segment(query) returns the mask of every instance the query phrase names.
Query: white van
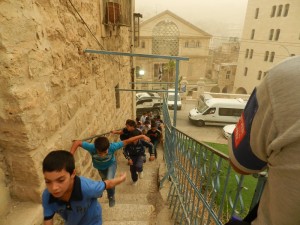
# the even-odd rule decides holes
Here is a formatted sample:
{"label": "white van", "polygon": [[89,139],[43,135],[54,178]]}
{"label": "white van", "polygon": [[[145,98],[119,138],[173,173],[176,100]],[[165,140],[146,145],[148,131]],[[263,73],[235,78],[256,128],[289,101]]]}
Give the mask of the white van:
{"label": "white van", "polygon": [[221,125],[223,126],[227,124],[237,123],[242,112],[246,105],[246,101],[239,99],[212,98],[204,102],[200,99],[196,108],[190,110],[189,115],[189,120],[199,126],[210,125]]}
{"label": "white van", "polygon": [[[174,109],[175,99],[175,89],[168,89],[168,91],[174,91],[172,92],[168,92],[168,99],[167,97],[168,103],[168,108],[170,109]],[[181,97],[178,92],[177,99],[177,110],[181,110],[182,106]]]}

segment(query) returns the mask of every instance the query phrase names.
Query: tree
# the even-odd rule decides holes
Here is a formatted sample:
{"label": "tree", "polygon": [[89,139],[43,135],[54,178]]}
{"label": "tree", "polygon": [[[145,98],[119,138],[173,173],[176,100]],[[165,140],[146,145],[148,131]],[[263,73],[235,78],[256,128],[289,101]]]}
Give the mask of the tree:
{"label": "tree", "polygon": [[175,61],[171,60],[168,63],[164,64],[163,68],[164,72],[168,75],[167,78],[167,82],[172,82],[176,81],[173,79],[175,78],[174,73],[176,64]]}

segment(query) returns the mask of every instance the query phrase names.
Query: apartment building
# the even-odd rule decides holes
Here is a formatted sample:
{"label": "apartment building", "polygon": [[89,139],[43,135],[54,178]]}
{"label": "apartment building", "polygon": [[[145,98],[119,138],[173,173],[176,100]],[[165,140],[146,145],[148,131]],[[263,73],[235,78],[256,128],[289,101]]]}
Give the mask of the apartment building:
{"label": "apartment building", "polygon": [[267,74],[268,70],[281,61],[287,58],[300,54],[300,0],[249,0],[246,14],[238,62],[233,91],[234,93],[247,94],[251,93],[254,87],[258,85]]}

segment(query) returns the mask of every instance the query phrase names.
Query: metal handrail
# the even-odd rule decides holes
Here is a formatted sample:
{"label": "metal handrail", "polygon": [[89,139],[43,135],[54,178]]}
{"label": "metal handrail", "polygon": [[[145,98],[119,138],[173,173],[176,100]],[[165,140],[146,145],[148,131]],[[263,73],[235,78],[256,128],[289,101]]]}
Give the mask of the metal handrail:
{"label": "metal handrail", "polygon": [[[229,158],[227,155],[217,150],[202,142],[196,140],[187,134],[174,127],[171,122],[166,102],[163,103],[163,117],[165,126],[164,157],[167,168],[167,173],[160,183],[160,187],[166,181],[168,176],[171,183],[168,196],[168,202],[172,212],[172,217],[175,221],[175,224],[185,224],[206,225],[213,224],[222,225],[232,217],[244,217],[248,212],[259,200],[266,180],[265,176],[260,175],[258,179],[248,176],[238,174],[231,168]],[[246,197],[251,196],[250,201]]]}

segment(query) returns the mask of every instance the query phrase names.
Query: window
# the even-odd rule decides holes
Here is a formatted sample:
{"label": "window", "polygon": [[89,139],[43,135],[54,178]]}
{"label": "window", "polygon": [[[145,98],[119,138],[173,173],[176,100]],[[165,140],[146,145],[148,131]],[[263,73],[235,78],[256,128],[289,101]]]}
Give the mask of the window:
{"label": "window", "polygon": [[280,33],[280,29],[277,29],[276,32],[275,37],[275,41],[278,41]]}
{"label": "window", "polygon": [[266,51],[265,54],[264,61],[268,61],[269,55],[269,51]]}
{"label": "window", "polygon": [[262,75],[262,71],[259,71],[258,74],[257,80],[261,80]]}
{"label": "window", "polygon": [[227,108],[219,108],[219,115],[222,116],[234,116],[238,117],[241,116],[241,115],[243,111],[243,109]]}
{"label": "window", "polygon": [[246,49],[245,58],[248,58],[249,53],[249,49]]}
{"label": "window", "polygon": [[130,27],[131,25],[131,21],[132,9],[131,11],[132,4],[126,0],[113,0],[115,1],[107,0],[102,0],[102,2],[104,9],[104,16],[103,21],[105,25],[112,25],[110,24],[121,26],[126,26]]}
{"label": "window", "polygon": [[282,12],[283,6],[284,5],[279,5],[277,13],[277,17],[280,17]]}
{"label": "window", "polygon": [[286,17],[288,15],[289,9],[289,4],[286,4],[285,7],[284,11],[284,15],[282,16]]}
{"label": "window", "polygon": [[229,69],[226,73],[226,79],[230,79],[230,77],[231,71]]}
{"label": "window", "polygon": [[274,29],[271,29],[269,33],[269,40],[272,40],[273,38],[274,33]]}
{"label": "window", "polygon": [[274,5],[272,8],[271,13],[271,17],[274,17],[275,15],[276,10],[276,6]]}
{"label": "window", "polygon": [[185,47],[188,48],[189,46],[189,42],[187,40],[185,43]]}
{"label": "window", "polygon": [[251,35],[250,39],[254,39],[255,33],[255,29],[252,29],[251,34]]}
{"label": "window", "polygon": [[141,48],[145,48],[145,41],[141,41]]}
{"label": "window", "polygon": [[115,86],[115,94],[116,104],[116,108],[120,108],[120,91],[118,90],[119,88],[119,84]]}
{"label": "window", "polygon": [[198,40],[196,43],[196,47],[199,48],[201,47],[201,44]]}
{"label": "window", "polygon": [[215,108],[210,108],[204,113],[202,114],[204,115],[211,114],[215,114],[216,108],[214,107]]}
{"label": "window", "polygon": [[275,53],[276,52],[271,52],[269,62],[273,62],[274,61]]}
{"label": "window", "polygon": [[244,76],[247,76],[248,71],[248,67],[245,67],[244,72]]}
{"label": "window", "polygon": [[252,59],[253,55],[253,49],[251,49],[250,52],[249,58]]}
{"label": "window", "polygon": [[189,47],[194,48],[196,47],[195,41],[193,39],[189,45]]}
{"label": "window", "polygon": [[266,77],[267,73],[268,72],[264,72],[263,75],[263,77]]}
{"label": "window", "polygon": [[256,8],[255,13],[255,17],[253,18],[258,19],[259,12],[259,8]]}

